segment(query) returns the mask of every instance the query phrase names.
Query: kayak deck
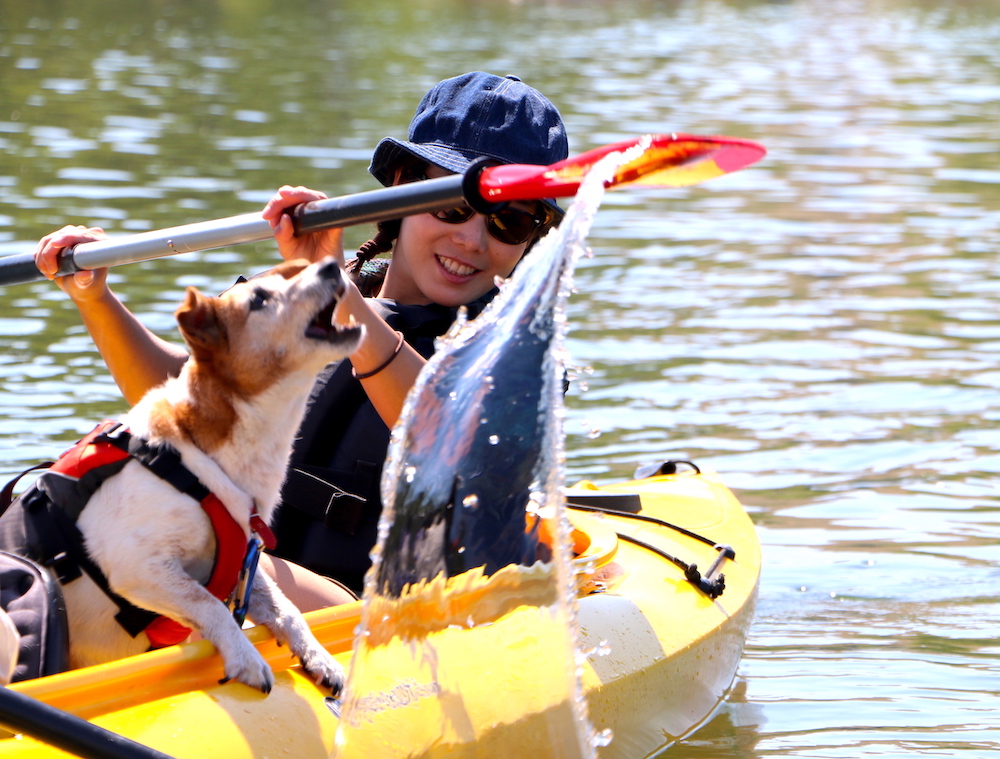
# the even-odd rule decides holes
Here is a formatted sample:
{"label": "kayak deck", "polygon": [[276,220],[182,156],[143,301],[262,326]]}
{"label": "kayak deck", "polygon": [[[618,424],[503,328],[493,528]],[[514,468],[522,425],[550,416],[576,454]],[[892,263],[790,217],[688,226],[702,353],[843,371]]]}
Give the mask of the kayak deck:
{"label": "kayak deck", "polygon": [[[582,672],[590,718],[596,730],[611,728],[614,740],[598,754],[604,759],[635,759],[658,752],[696,729],[715,712],[733,683],[753,615],[759,580],[761,557],[759,541],[748,514],[714,473],[666,475],[602,488],[604,494],[640,492],[642,507],[640,515],[656,517],[712,540],[710,545],[677,531],[626,516],[602,515],[604,521],[623,535],[642,541],[647,547],[619,539],[615,562],[627,573],[604,592],[581,597],[578,619],[583,650],[597,647],[598,656],[589,656]],[[720,555],[714,544],[730,546],[736,558],[723,560],[719,568],[725,579],[725,590],[713,600],[687,580],[680,568],[649,549],[657,549],[706,571]]]}
{"label": "kayak deck", "polygon": [[[577,620],[583,652],[582,681],[594,730],[610,730],[614,738],[599,750],[600,759],[635,759],[653,754],[694,730],[712,715],[733,682],[753,614],[761,561],[760,548],[753,524],[738,501],[713,473],[683,472],[598,488],[585,482],[567,491],[568,502],[581,501],[599,509],[602,501],[642,504],[639,518],[627,513],[571,510],[580,589]],[[246,631],[275,672],[274,689],[266,696],[238,683],[218,684],[223,675],[222,662],[208,641],[180,645],[101,665],[17,684],[11,688],[180,759],[221,753],[228,757],[287,756],[328,759],[339,720],[325,694],[304,676],[286,648],[279,647],[265,629],[255,628]],[[347,667],[361,610],[361,601],[305,615],[321,643]],[[725,590],[715,599],[692,583],[672,557],[705,573],[724,551],[719,544],[729,547],[735,558],[721,558],[719,569],[725,576]],[[31,737],[0,737],[0,753],[11,757],[70,756]],[[684,527],[682,531],[640,518],[650,517]]]}

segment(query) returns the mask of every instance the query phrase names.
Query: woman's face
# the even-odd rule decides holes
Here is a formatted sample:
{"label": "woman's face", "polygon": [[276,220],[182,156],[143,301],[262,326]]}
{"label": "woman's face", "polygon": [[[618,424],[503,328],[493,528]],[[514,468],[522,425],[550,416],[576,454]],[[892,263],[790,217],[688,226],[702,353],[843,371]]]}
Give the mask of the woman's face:
{"label": "woman's face", "polygon": [[[477,213],[463,223],[449,224],[428,213],[404,218],[384,284],[379,295],[407,304],[424,305],[431,303],[454,307],[470,303],[481,297],[494,287],[496,278],[509,276],[524,253],[528,243],[514,245],[503,243],[489,234],[484,216]],[[429,166],[425,172],[428,179],[445,176],[449,173],[435,166]],[[529,202],[512,204],[533,213],[535,205]]]}

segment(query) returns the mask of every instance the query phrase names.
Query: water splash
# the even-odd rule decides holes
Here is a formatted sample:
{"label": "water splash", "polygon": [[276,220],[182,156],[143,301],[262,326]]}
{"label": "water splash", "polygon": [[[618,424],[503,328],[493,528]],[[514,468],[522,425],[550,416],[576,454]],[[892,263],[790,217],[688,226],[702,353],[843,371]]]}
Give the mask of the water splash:
{"label": "water splash", "polygon": [[361,628],[356,639],[334,751],[336,757],[532,755],[592,759],[611,733],[596,733],[587,720],[577,659],[576,598],[562,488],[564,479],[563,384],[565,365],[566,300],[572,291],[573,271],[617,160],[631,160],[631,152],[601,161],[589,174],[562,224],[525,257],[489,307],[474,321],[459,320],[443,338],[413,388],[392,436],[382,487],[384,509],[366,583]]}

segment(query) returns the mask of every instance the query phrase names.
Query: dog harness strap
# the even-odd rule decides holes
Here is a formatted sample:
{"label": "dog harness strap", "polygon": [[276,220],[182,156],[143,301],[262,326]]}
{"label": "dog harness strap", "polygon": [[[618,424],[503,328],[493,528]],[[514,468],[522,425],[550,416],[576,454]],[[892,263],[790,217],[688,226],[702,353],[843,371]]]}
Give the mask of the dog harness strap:
{"label": "dog harness strap", "polygon": [[90,557],[84,546],[84,540],[75,521],[59,505],[48,499],[44,499],[39,502],[40,507],[46,510],[49,520],[48,525],[54,525],[62,539],[60,544],[64,549],[63,555],[54,557],[55,561],[62,561],[64,557],[75,563],[77,567],[88,575],[93,581],[120,610],[114,619],[134,638],[159,616],[155,613],[135,606],[112,590],[109,585],[106,577]]}
{"label": "dog harness strap", "polygon": [[27,469],[18,474],[6,484],[0,493],[0,516],[2,516],[12,503],[14,497],[13,492],[17,484],[23,476],[33,471],[50,468],[55,463],[50,461],[38,464]]}
{"label": "dog harness strap", "polygon": [[216,559],[212,574],[205,588],[219,599],[226,600],[237,585],[239,575],[246,552],[247,540],[241,527],[236,522],[218,497],[211,493],[200,503],[211,521],[216,534]]}
{"label": "dog harness strap", "polygon": [[[103,424],[92,436],[107,447],[121,452],[122,456],[131,457],[179,491],[197,500],[209,518],[216,538],[216,554],[211,575],[205,587],[211,594],[226,603],[236,587],[247,550],[247,539],[242,527],[235,520],[218,497],[209,491],[183,463],[178,452],[167,444],[152,445],[145,439],[132,435],[128,428],[115,421]],[[153,648],[158,648],[182,642],[192,630],[181,623],[159,615],[145,629]],[[274,535],[254,510],[250,521],[251,527],[272,548],[274,543]]]}
{"label": "dog harness strap", "polygon": [[[209,518],[216,538],[216,554],[211,575],[205,587],[211,594],[226,603],[237,586],[247,551],[247,539],[243,530],[217,496],[209,491],[183,463],[178,452],[167,444],[152,445],[146,440],[133,434],[123,425],[117,423],[103,432],[103,439],[136,460],[173,487],[198,501]],[[159,617],[145,629],[153,648],[157,648],[180,643],[190,634],[191,629],[167,617]],[[254,509],[250,519],[251,529],[259,535],[269,547],[273,548],[275,541],[273,534]]]}
{"label": "dog harness strap", "polygon": [[270,528],[259,515],[255,505],[250,518],[250,524],[251,528],[262,540],[266,548],[273,550],[277,544],[277,540],[274,534]]}
{"label": "dog harness strap", "polygon": [[[107,478],[121,470],[132,457],[177,489],[199,501],[209,518],[216,537],[216,556],[206,589],[225,604],[237,586],[247,550],[247,539],[242,528],[225,507],[183,464],[178,453],[168,446],[153,446],[129,433],[119,422],[105,421],[66,451],[21,498],[38,524],[40,560],[54,569],[63,584],[73,581],[84,571],[119,609],[115,619],[133,638],[145,630],[154,648],[182,642],[190,633],[190,629],[151,611],[137,607],[111,590],[105,575],[89,556],[76,521],[89,499]],[[250,524],[265,539],[274,537],[255,511]]]}
{"label": "dog harness strap", "polygon": [[[52,567],[64,585],[85,572],[119,609],[115,619],[133,638],[145,630],[153,648],[180,643],[190,634],[190,629],[179,623],[132,604],[111,589],[105,575],[89,556],[76,521],[90,498],[106,479],[118,472],[133,458],[175,488],[198,501],[209,518],[216,538],[216,554],[211,575],[205,587],[213,596],[228,604],[239,583],[249,544],[243,528],[233,517],[218,497],[211,493],[183,463],[178,452],[168,445],[153,445],[133,435],[119,422],[106,420],[65,452],[19,499],[29,519],[35,520],[40,562]],[[254,508],[249,525],[269,546],[273,546],[273,535]],[[251,536],[251,543],[256,544],[257,538]]]}
{"label": "dog harness strap", "polygon": [[61,455],[49,471],[65,474],[71,477],[79,478],[83,477],[90,471],[104,464],[124,460],[128,456],[127,452],[120,451],[100,444],[99,438],[120,424],[113,421],[104,421],[93,430]]}
{"label": "dog harness strap", "polygon": [[179,491],[188,495],[197,501],[201,502],[211,493],[183,463],[179,454],[173,447],[166,444],[151,445],[146,439],[132,435],[129,429],[119,423],[115,423],[104,434],[104,439],[138,461],[153,473],[170,484]]}
{"label": "dog harness strap", "polygon": [[[228,599],[236,587],[246,551],[246,539],[242,529],[232,517],[220,499],[210,492],[200,503],[209,518],[216,536],[216,554],[211,577],[205,586],[207,591],[224,602]],[[191,628],[167,617],[159,616],[145,630],[153,649],[177,644],[185,640],[191,632]]]}

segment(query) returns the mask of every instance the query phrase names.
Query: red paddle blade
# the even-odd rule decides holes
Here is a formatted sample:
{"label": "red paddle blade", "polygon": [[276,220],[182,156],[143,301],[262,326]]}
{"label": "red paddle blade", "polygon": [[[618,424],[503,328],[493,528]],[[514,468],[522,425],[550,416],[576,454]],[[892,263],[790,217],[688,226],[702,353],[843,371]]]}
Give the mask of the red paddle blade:
{"label": "red paddle blade", "polygon": [[647,136],[598,148],[545,167],[520,164],[495,166],[487,169],[480,176],[480,190],[484,198],[492,202],[573,196],[576,192],[583,177],[600,159],[613,152],[621,152],[635,148],[637,155],[618,168],[613,178],[606,186],[610,188],[630,186],[677,187],[693,185],[743,168],[761,159],[767,153],[763,146],[753,141],[724,137],[703,137],[681,134]]}

